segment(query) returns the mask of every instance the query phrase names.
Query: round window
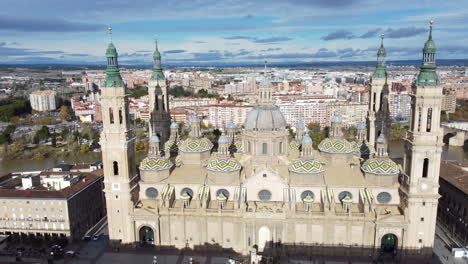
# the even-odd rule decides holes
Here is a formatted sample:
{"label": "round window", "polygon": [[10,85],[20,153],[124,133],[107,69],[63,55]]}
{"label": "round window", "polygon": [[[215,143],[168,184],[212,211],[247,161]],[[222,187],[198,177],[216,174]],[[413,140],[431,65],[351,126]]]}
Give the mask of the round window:
{"label": "round window", "polygon": [[193,193],[192,189],[188,188],[183,188],[180,193],[180,195],[182,195],[186,194],[191,197],[193,197]]}
{"label": "round window", "polygon": [[303,200],[307,197],[309,196],[310,198],[314,199],[314,193],[312,191],[308,190],[304,191],[303,191],[301,195],[301,200]]}
{"label": "round window", "polygon": [[271,198],[271,192],[267,190],[261,190],[258,194],[259,199],[263,201],[269,201]]}
{"label": "round window", "polygon": [[225,189],[219,189],[218,191],[217,189],[216,196],[217,197],[218,197],[222,194],[227,200],[229,197],[229,191],[228,191]]}
{"label": "round window", "polygon": [[145,193],[147,197],[147,198],[152,199],[153,199],[157,198],[158,194],[158,192],[156,188],[151,187],[146,189]]}
{"label": "round window", "polygon": [[380,192],[377,196],[377,198],[378,202],[382,204],[386,204],[390,202],[392,197],[391,198],[391,194],[387,192]]}
{"label": "round window", "polygon": [[340,192],[338,196],[339,200],[340,201],[341,201],[346,197],[348,197],[352,199],[353,197],[351,193],[347,191],[342,191],[344,192]]}

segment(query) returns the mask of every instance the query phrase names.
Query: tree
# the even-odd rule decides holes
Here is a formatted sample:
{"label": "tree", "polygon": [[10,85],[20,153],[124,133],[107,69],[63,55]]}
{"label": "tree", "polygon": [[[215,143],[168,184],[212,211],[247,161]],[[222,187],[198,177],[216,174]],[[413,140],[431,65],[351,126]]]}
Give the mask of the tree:
{"label": "tree", "polygon": [[33,138],[33,142],[34,144],[38,144],[43,141],[45,141],[50,137],[50,133],[48,128],[47,126],[43,126],[38,130],[37,130]]}
{"label": "tree", "polygon": [[309,134],[313,142],[313,146],[316,150],[322,140],[324,140],[327,136],[327,130],[326,128],[322,130],[320,124],[318,123],[310,123],[306,126],[309,130]]}
{"label": "tree", "polygon": [[63,104],[60,108],[59,116],[62,121],[69,121],[71,119],[68,111],[68,107],[64,105]]}
{"label": "tree", "polygon": [[81,153],[85,153],[89,152],[89,144],[87,143],[83,144],[80,146],[79,152]]}

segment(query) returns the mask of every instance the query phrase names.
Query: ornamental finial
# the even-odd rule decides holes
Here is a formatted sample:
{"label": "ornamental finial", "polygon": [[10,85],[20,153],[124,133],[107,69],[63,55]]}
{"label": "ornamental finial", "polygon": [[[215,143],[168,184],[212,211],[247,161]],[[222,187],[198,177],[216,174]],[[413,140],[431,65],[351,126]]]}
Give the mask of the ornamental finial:
{"label": "ornamental finial", "polygon": [[109,37],[109,41],[112,42],[112,27],[109,25],[107,29],[108,31]]}
{"label": "ornamental finial", "polygon": [[434,19],[430,19],[430,22],[429,20],[430,25],[434,24]]}

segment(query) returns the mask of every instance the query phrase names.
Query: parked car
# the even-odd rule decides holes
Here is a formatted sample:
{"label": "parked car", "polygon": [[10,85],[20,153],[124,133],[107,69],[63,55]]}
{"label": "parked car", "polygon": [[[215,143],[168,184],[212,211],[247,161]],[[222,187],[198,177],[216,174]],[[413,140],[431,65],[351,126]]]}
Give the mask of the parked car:
{"label": "parked car", "polygon": [[98,235],[94,235],[92,238],[93,241],[95,241],[99,240],[101,235],[99,233]]}

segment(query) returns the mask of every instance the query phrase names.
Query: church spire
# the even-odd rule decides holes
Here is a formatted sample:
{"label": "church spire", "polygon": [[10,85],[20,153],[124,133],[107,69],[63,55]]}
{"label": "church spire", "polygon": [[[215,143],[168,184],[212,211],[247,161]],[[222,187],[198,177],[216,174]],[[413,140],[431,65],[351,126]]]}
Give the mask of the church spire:
{"label": "church spire", "polygon": [[376,68],[372,76],[374,78],[386,78],[387,75],[385,62],[386,52],[383,42],[384,36],[384,34],[381,34],[381,44],[379,49],[377,53],[377,63]]}
{"label": "church spire", "polygon": [[152,80],[164,80],[165,78],[165,77],[162,70],[161,61],[161,55],[158,48],[157,38],[155,38],[155,50],[153,54],[154,64],[153,71],[151,77]]}
{"label": "church spire", "polygon": [[436,71],[435,55],[436,51],[435,43],[432,38],[432,27],[434,20],[430,19],[430,27],[428,39],[425,44],[423,50],[423,60],[417,80],[417,85],[430,85],[428,86],[438,85],[439,83],[438,77]]}
{"label": "church spire", "polygon": [[272,84],[268,76],[267,75],[267,60],[265,60],[264,63],[264,72],[263,77],[259,84],[259,91],[258,89],[259,94],[259,98],[258,103],[263,105],[272,103]]}
{"label": "church spire", "polygon": [[118,66],[118,54],[116,49],[112,41],[112,27],[108,26],[109,38],[109,43],[106,51],[107,65],[106,72],[106,76],[104,84],[105,87],[123,87],[124,85],[123,80],[122,80]]}

